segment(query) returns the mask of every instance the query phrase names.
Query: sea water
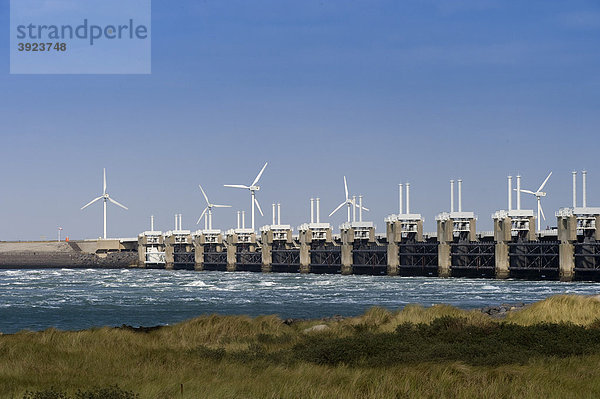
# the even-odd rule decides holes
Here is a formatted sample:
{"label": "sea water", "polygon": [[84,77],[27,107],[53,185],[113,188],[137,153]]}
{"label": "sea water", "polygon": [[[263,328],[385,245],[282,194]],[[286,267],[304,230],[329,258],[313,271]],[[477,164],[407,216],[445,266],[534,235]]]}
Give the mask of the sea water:
{"label": "sea water", "polygon": [[354,276],[303,274],[272,274],[237,272],[206,272],[127,269],[41,269],[37,270],[0,270],[0,332],[11,333],[23,330],[41,330],[52,327],[64,330],[77,330],[97,326],[116,326],[124,324],[136,326],[149,326],[171,324],[205,314],[244,314],[253,316],[271,314],[276,314],[283,318],[318,318],[336,315],[348,316],[359,315],[372,306],[380,306],[395,310],[410,304],[429,306],[442,303],[469,309],[505,303],[533,302],[558,294],[600,294],[600,284],[589,282],[528,281],[510,280],[376,276]]}

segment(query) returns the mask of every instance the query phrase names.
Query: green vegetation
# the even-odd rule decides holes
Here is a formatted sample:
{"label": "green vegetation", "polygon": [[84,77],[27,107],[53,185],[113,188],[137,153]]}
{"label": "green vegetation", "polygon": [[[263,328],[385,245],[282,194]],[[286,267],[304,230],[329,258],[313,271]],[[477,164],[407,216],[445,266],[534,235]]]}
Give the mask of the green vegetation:
{"label": "green vegetation", "polygon": [[36,392],[26,392],[22,399],[138,399],[139,395],[123,390],[117,386],[112,386],[112,387],[92,389],[88,391],[83,391],[79,390],[72,396],[70,396],[64,392],[53,388],[41,390]]}
{"label": "green vegetation", "polygon": [[[428,308],[410,306],[393,313],[381,308],[370,309],[363,316],[330,322],[302,321],[286,324],[276,317],[206,316],[168,327],[144,330],[105,328],[75,332],[63,332],[52,329],[35,333],[29,332],[0,336],[0,397],[36,399],[56,398],[101,399],[160,398],[359,398],[462,397],[600,397],[600,300],[590,297],[556,296],[509,314],[502,320],[494,319],[478,311],[465,311],[442,305]],[[309,332],[305,329],[324,323],[330,328]]]}

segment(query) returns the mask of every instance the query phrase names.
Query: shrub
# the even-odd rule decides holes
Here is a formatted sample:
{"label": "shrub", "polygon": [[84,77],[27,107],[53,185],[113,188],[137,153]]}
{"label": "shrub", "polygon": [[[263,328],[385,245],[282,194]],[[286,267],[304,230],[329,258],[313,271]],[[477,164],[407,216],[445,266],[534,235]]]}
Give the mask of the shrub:
{"label": "shrub", "polygon": [[24,394],[23,399],[70,399],[64,392],[56,390],[54,387],[49,389],[36,392],[30,392],[28,391]]}
{"label": "shrub", "polygon": [[125,391],[116,385],[103,388],[97,388],[87,391],[78,390],[73,397],[68,395],[64,392],[52,388],[35,392],[31,392],[27,391],[23,397],[23,399],[138,399],[139,395],[134,393],[131,391]]}

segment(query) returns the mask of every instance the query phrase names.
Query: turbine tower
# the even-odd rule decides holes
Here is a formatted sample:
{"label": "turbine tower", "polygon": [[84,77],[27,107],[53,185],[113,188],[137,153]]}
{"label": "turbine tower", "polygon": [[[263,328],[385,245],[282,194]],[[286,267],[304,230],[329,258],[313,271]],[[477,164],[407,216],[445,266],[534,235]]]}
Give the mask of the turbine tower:
{"label": "turbine tower", "polygon": [[261,177],[264,171],[267,166],[268,162],[266,162],[254,180],[249,186],[243,185],[224,185],[225,187],[247,189],[251,192],[251,227],[254,232],[255,226],[255,204],[258,209],[261,215],[264,216],[260,206],[255,196],[255,192],[260,190],[260,186],[256,186]]}
{"label": "turbine tower", "polygon": [[542,190],[548,181],[552,174],[551,171],[547,177],[540,186],[537,191],[533,192],[534,191],[524,189],[520,189],[521,192],[527,193],[535,196],[537,200],[537,221],[538,223],[537,228],[539,232],[541,229],[541,225],[540,214],[546,221],[541,204],[541,197],[545,197],[547,195],[545,191],[544,193]]}
{"label": "turbine tower", "polygon": [[106,191],[107,187],[106,178],[106,170],[104,167],[103,172],[103,194],[89,202],[89,203],[85,205],[80,209],[82,210],[99,200],[103,199],[103,238],[106,239],[107,237],[107,216],[106,218],[107,212],[107,200],[118,206],[128,211],[128,208],[110,197]]}
{"label": "turbine tower", "polygon": [[206,201],[207,205],[197,222],[198,225],[203,217],[205,218],[205,230],[212,230],[212,208],[230,208],[230,205],[225,205],[211,204],[206,194],[201,185],[198,185]]}
{"label": "turbine tower", "polygon": [[350,198],[349,194],[346,177],[344,176],[345,199],[342,203],[329,214],[329,218],[330,217],[345,205],[347,205],[347,215],[348,223],[352,222],[351,221],[351,211],[353,207],[357,207],[361,210],[370,211],[361,205],[356,204],[356,197]]}

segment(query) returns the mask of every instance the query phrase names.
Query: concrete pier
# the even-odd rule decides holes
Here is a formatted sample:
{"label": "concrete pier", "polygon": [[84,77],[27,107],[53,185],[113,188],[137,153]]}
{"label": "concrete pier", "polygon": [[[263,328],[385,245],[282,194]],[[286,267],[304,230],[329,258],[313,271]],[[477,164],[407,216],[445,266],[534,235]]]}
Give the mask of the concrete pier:
{"label": "concrete pier", "polygon": [[585,274],[592,272],[598,268],[599,259],[595,256],[600,246],[600,223],[600,208],[590,207],[574,207],[570,208],[562,208],[556,214],[558,222],[558,238],[560,242],[559,254],[560,256],[560,281],[569,281],[573,279],[577,271]]}
{"label": "concrete pier", "polygon": [[206,270],[205,264],[206,260],[205,257],[206,257],[205,253],[222,252],[226,249],[223,240],[223,235],[221,230],[198,230],[193,234],[194,254],[195,265],[194,268],[197,271],[201,271]]}
{"label": "concrete pier", "polygon": [[504,279],[508,278],[510,274],[509,269],[509,256],[508,243],[512,240],[511,233],[511,222],[507,215],[500,213],[496,213],[494,219],[494,238],[496,242],[495,249],[495,277],[499,279]]}
{"label": "concrete pier", "polygon": [[318,247],[325,248],[333,246],[332,231],[331,225],[328,223],[307,223],[298,227],[299,235],[300,257],[300,273],[311,273],[311,249],[314,247]]}
{"label": "concrete pier", "polygon": [[577,217],[571,212],[564,211],[557,214],[558,228],[558,237],[560,242],[559,246],[560,268],[559,273],[561,281],[570,281],[573,279],[575,267],[574,244],[577,240]]}
{"label": "concrete pier", "polygon": [[165,254],[165,246],[164,237],[161,231],[145,231],[138,236],[138,265],[142,268],[164,268],[166,263]]}
{"label": "concrete pier", "polygon": [[438,252],[438,277],[451,277],[451,245],[454,240],[453,235],[453,221],[449,218],[440,218],[436,218],[437,224]]}
{"label": "concrete pier", "polygon": [[353,267],[355,263],[354,250],[358,250],[362,247],[367,247],[372,246],[376,243],[375,234],[375,228],[372,222],[365,222],[360,221],[356,222],[345,223],[340,226],[341,248],[341,274],[346,275],[353,274]]}
{"label": "concrete pier", "polygon": [[262,264],[261,268],[263,272],[272,272],[273,254],[273,250],[274,246],[278,250],[290,250],[294,248],[294,242],[292,236],[292,228],[288,225],[268,225],[261,228]]}
{"label": "concrete pier", "polygon": [[263,262],[260,260],[256,263],[256,253],[260,254],[260,249],[259,244],[257,241],[256,232],[251,229],[241,228],[237,229],[228,230],[226,234],[227,262],[227,271],[260,271]]}
{"label": "concrete pier", "polygon": [[496,278],[502,279],[507,278],[511,275],[511,270],[520,268],[516,263],[529,263],[525,257],[523,260],[511,259],[511,244],[524,244],[538,241],[538,237],[535,230],[535,218],[532,210],[519,210],[502,211],[498,211],[492,215],[494,222],[494,235],[496,243],[495,254],[495,272]]}
{"label": "concrete pier", "polygon": [[385,218],[388,247],[387,254],[387,266],[389,275],[424,275],[423,269],[425,266],[422,262],[418,265],[411,265],[408,258],[419,257],[422,261],[426,259],[420,255],[419,247],[426,244],[423,235],[423,220],[420,214],[398,214],[396,215],[391,215]]}
{"label": "concrete pier", "polygon": [[[441,213],[436,217],[437,227],[438,251],[438,277],[451,277],[453,269],[464,269],[468,267],[473,268],[467,265],[469,257],[468,251],[477,242],[476,229],[476,215],[472,212],[460,212]],[[461,273],[465,273],[465,270],[461,270]]]}
{"label": "concrete pier", "polygon": [[399,220],[391,220],[386,222],[387,250],[387,259],[388,261],[387,274],[391,276],[396,276],[399,272],[399,248],[398,244],[402,239],[401,224]]}
{"label": "concrete pier", "polygon": [[[172,270],[176,268],[186,268],[191,267],[192,269],[194,264],[193,255],[194,247],[191,232],[190,230],[174,230],[166,233],[164,238],[165,254],[165,268],[168,270]],[[185,254],[191,254],[186,256]]]}

